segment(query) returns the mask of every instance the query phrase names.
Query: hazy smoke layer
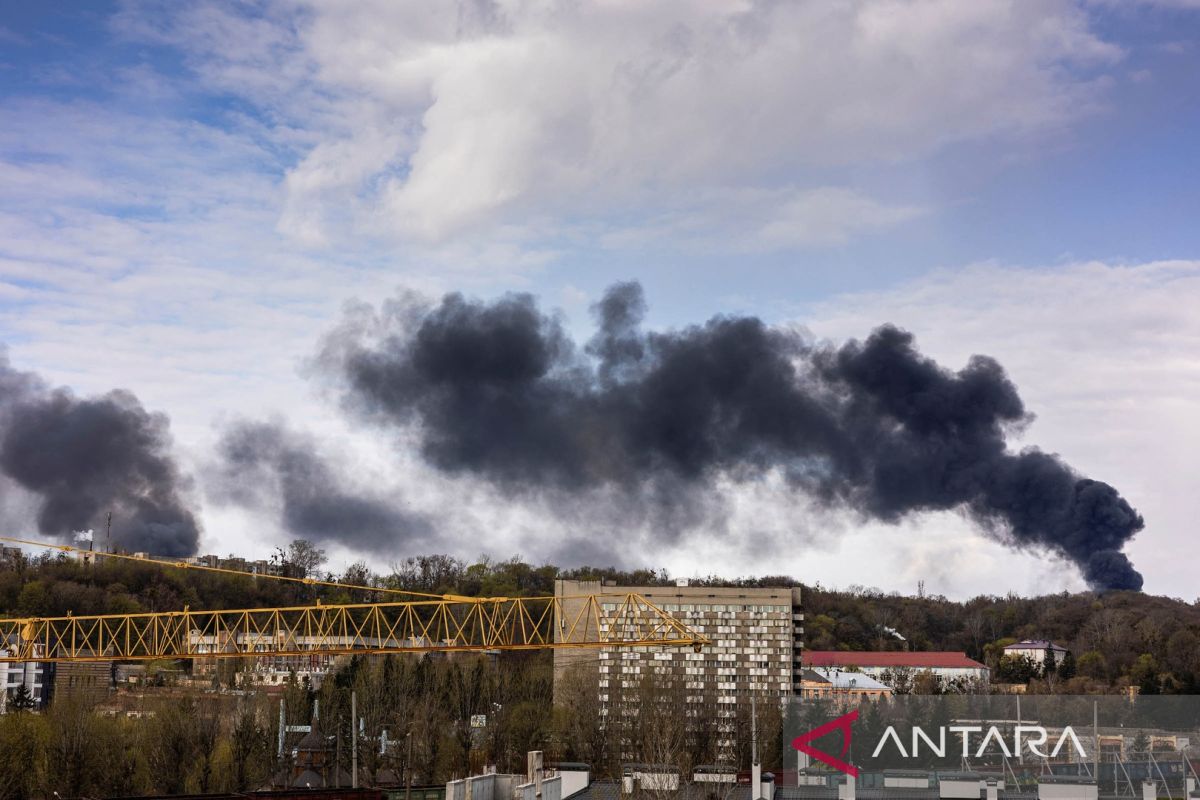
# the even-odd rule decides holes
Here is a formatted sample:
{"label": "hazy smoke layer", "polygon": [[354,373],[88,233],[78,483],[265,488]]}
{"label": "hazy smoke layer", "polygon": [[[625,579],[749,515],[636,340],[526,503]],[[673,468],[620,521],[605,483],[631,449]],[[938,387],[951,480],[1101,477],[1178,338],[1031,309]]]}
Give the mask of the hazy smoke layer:
{"label": "hazy smoke layer", "polygon": [[199,536],[197,521],[185,501],[187,485],[170,454],[169,420],[165,415],[147,412],[132,393],[118,389],[99,397],[80,399],[64,388],[51,389],[36,375],[12,369],[4,352],[0,349],[0,471],[12,481],[41,498],[36,519],[41,534],[60,537],[91,528],[102,537],[108,512],[112,511],[112,542],[130,550],[166,555],[187,555],[195,552]]}
{"label": "hazy smoke layer", "polygon": [[[645,304],[639,284],[614,285],[595,309],[600,330],[584,349],[574,345],[555,317],[541,312],[530,295],[511,295],[487,305],[451,293],[431,308],[410,299],[387,303],[379,313],[360,305],[326,341],[317,362],[344,386],[346,404],[382,422],[417,426],[426,459],[441,470],[474,474],[511,490],[536,492],[626,488],[634,498],[647,496],[646,486],[707,485],[719,474],[747,481],[775,469],[785,472],[796,491],[888,521],[923,510],[966,509],[988,533],[1013,546],[1045,548],[1076,562],[1089,584],[1100,589],[1140,589],[1143,580],[1120,549],[1143,525],[1142,519],[1110,485],[1080,477],[1055,456],[1031,449],[1015,455],[1005,451],[1005,434],[1030,420],[1015,388],[995,360],[977,355],[959,372],[948,371],[916,352],[911,335],[888,325],[840,347],[812,347],[797,335],[749,317],[719,317],[675,332],[644,332],[640,326]],[[658,503],[669,495],[651,490]]]}
{"label": "hazy smoke layer", "polygon": [[318,541],[334,541],[353,547],[380,552],[394,550],[397,545],[429,534],[432,528],[425,519],[390,502],[363,496],[346,488],[334,471],[317,453],[316,443],[277,421],[263,422],[241,421],[226,427],[219,445],[220,467],[210,490],[219,500],[230,501],[246,506],[277,511],[284,527],[289,533]]}

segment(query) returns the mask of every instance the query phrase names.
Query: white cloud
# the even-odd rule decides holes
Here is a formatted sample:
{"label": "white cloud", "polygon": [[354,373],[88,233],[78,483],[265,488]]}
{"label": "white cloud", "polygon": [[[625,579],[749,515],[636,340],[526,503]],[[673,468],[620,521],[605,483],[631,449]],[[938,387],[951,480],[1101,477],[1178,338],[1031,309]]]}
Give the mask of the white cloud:
{"label": "white cloud", "polygon": [[[254,15],[239,15],[227,6],[132,4],[115,25],[125,36],[180,47],[206,85],[247,98],[275,125],[309,142],[288,174],[281,229],[307,243],[326,244],[334,230],[440,243],[498,223],[550,218],[561,226],[584,220],[603,223],[610,233],[632,214],[669,216],[690,206],[697,194],[759,190],[840,191],[863,199],[868,231],[883,214],[878,201],[841,182],[844,167],[919,160],[954,142],[1023,138],[1068,126],[1102,103],[1103,74],[1123,53],[1093,33],[1085,11],[1065,0],[1019,5],[1004,0],[771,4],[679,0],[666,4],[501,2],[424,5],[375,0],[350,7],[294,2],[267,5]],[[856,232],[846,225],[816,236],[808,223],[761,221],[786,246],[836,243]]]}
{"label": "white cloud", "polygon": [[840,188],[825,187],[799,193],[787,200],[750,239],[762,248],[783,248],[789,246],[842,244],[855,234],[881,230],[912,219],[924,213],[922,209],[908,206],[887,206],[851,190]]}

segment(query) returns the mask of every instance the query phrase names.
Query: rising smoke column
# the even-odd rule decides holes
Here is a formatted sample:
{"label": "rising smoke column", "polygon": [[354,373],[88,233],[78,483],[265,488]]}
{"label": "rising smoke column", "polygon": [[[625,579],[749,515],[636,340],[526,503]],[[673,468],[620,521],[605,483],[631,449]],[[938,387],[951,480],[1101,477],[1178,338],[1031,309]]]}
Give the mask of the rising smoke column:
{"label": "rising smoke column", "polygon": [[225,426],[219,443],[217,467],[209,477],[209,492],[216,500],[276,513],[286,530],[320,542],[332,542],[380,553],[394,551],[396,547],[429,535],[433,528],[425,518],[398,505],[395,501],[366,495],[349,485],[320,453],[316,442],[278,420],[260,421],[240,420]]}
{"label": "rising smoke column", "polygon": [[[410,426],[421,436],[423,457],[442,471],[475,475],[512,491],[581,493],[599,487],[624,489],[632,499],[647,497],[646,486],[710,486],[719,476],[751,481],[775,469],[783,472],[797,492],[889,522],[919,511],[964,509],[986,532],[1011,546],[1050,550],[1071,560],[1096,589],[1140,589],[1143,580],[1120,550],[1143,525],[1142,519],[1112,487],[1080,476],[1058,458],[1035,449],[1009,453],[1005,437],[1031,420],[1012,383],[995,360],[977,355],[960,372],[949,371],[917,353],[911,334],[885,324],[860,342],[814,347],[794,332],[771,327],[753,317],[716,317],[703,324],[666,332],[641,331],[645,304],[639,284],[614,285],[595,309],[599,331],[582,349],[529,295],[515,294],[485,305],[452,293],[431,307],[408,298],[387,303],[378,311],[359,305],[325,341],[317,362],[341,387],[345,405],[380,424]],[[660,502],[672,492],[649,492]]]}
{"label": "rising smoke column", "polygon": [[189,483],[180,473],[170,452],[169,420],[164,414],[147,412],[132,393],[118,389],[98,397],[78,398],[66,388],[50,388],[36,375],[11,369],[6,353],[0,350],[0,473],[38,498],[37,526],[41,534],[61,538],[86,529],[103,530],[108,512],[113,512],[113,541],[129,550],[179,556],[196,552],[200,528],[185,500]]}

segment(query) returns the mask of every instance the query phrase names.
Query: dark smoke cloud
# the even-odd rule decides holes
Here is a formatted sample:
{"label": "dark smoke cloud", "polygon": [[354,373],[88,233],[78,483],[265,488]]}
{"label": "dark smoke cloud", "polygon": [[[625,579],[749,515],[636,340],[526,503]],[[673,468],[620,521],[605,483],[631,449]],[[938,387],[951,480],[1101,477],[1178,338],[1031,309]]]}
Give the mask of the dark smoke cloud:
{"label": "dark smoke cloud", "polygon": [[391,552],[397,545],[427,536],[432,528],[423,517],[396,506],[394,502],[370,497],[347,488],[331,466],[319,455],[316,441],[292,430],[280,421],[239,421],[226,427],[218,446],[219,464],[209,491],[219,500],[277,512],[284,527],[291,533],[317,541],[332,541],[377,552]]}
{"label": "dark smoke cloud", "polygon": [[169,420],[164,414],[147,412],[132,393],[118,389],[99,397],[79,398],[64,388],[50,388],[36,375],[11,369],[6,354],[0,349],[0,470],[10,481],[37,496],[37,525],[41,534],[61,538],[86,529],[103,532],[108,511],[113,513],[112,541],[128,550],[175,556],[195,553],[199,536],[199,526],[185,500],[189,487],[170,454]]}
{"label": "dark smoke cloud", "polygon": [[890,522],[919,511],[964,509],[991,535],[1012,546],[1053,551],[1078,565],[1089,584],[1098,589],[1140,589],[1143,580],[1120,550],[1143,525],[1142,519],[1110,485],[1081,477],[1057,457],[1034,449],[1008,453],[1004,437],[1032,419],[999,363],[979,355],[955,373],[918,354],[910,334],[886,324],[861,342],[814,347],[797,334],[749,317],[722,317],[674,332],[644,332],[640,324],[646,307],[639,284],[614,285],[595,309],[599,331],[584,349],[575,346],[556,317],[541,312],[530,295],[516,294],[485,305],[452,293],[430,308],[411,300],[387,303],[380,312],[359,305],[326,340],[316,363],[342,386],[346,405],[383,423],[411,426],[420,434],[424,458],[443,471],[479,476],[510,491],[573,494],[617,487],[633,499],[678,497],[685,505],[693,495],[678,486],[708,488],[719,475],[747,481],[780,469],[794,488],[813,498]]}

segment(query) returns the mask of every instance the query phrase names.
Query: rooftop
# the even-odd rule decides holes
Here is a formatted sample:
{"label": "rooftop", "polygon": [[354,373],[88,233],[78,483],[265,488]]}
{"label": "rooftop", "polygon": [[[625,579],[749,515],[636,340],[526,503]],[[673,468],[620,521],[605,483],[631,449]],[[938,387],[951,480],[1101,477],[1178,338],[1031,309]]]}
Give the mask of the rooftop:
{"label": "rooftop", "polygon": [[851,689],[873,691],[890,691],[891,688],[863,673],[851,671],[834,669],[828,669],[821,671],[809,669],[803,673],[803,679],[807,681],[814,681],[826,683],[837,689]]}
{"label": "rooftop", "polygon": [[1066,648],[1057,645],[1047,640],[1023,640],[1019,642],[1005,646],[1004,650],[1018,650],[1031,649],[1040,650],[1051,649],[1065,652]]}
{"label": "rooftop", "polygon": [[964,652],[944,651],[914,652],[907,651],[804,651],[803,664],[808,667],[868,667],[943,668],[986,669],[985,665],[968,657]]}

